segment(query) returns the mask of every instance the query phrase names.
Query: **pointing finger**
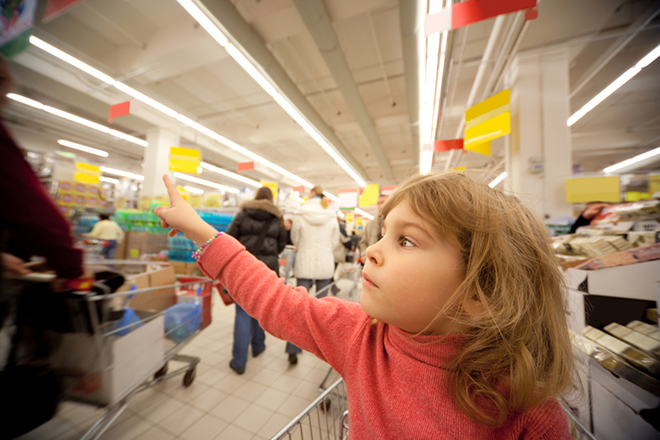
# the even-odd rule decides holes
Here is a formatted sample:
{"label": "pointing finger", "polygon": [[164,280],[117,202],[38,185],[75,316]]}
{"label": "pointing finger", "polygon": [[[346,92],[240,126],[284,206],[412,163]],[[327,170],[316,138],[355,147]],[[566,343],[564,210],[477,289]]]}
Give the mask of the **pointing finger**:
{"label": "pointing finger", "polygon": [[163,178],[172,206],[174,206],[179,203],[183,201],[181,196],[176,187],[169,177],[168,175],[164,175]]}

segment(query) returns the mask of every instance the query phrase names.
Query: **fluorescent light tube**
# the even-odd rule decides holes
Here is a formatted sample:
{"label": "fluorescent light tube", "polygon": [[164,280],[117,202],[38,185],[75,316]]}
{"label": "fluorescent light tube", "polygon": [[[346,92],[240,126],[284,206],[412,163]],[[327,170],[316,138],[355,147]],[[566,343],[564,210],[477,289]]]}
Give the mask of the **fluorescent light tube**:
{"label": "fluorescent light tube", "polygon": [[[155,100],[120,82],[115,80],[56,48],[38,39],[30,40],[34,45],[54,54],[64,61],[106,82],[113,85],[118,89],[173,118],[187,125],[193,129],[235,150],[253,160],[307,187],[314,187],[311,183],[290,172],[196,122],[189,118],[180,114]],[[366,184],[359,176],[333,149],[326,146],[327,142],[321,138],[289,103],[285,110],[340,164],[362,187]],[[228,42],[220,31],[191,0],[178,0],[181,5],[201,24],[222,47],[227,46]],[[144,147],[148,146],[147,142],[129,135],[95,124],[104,132]],[[43,104],[15,94],[7,94],[10,98],[40,109],[45,109]],[[271,87],[266,92],[279,96],[275,90],[259,72],[254,67],[249,72],[262,85],[267,84]],[[236,56],[237,62],[249,65],[246,58],[232,45],[230,49]],[[278,103],[288,102],[280,96]],[[84,119],[80,118],[76,122],[83,123]]]}
{"label": "fluorescent light tube", "polygon": [[504,172],[502,173],[492,181],[489,183],[489,187],[493,188],[499,184],[501,182],[507,177],[507,172]]}
{"label": "fluorescent light tube", "polygon": [[38,109],[43,110],[45,106],[41,103],[23,96],[12,93],[9,93],[5,95],[7,96],[7,97],[13,100]]}
{"label": "fluorescent light tube", "polygon": [[116,184],[114,185],[117,185],[121,182],[117,179],[101,176],[99,178],[100,181]]}
{"label": "fluorescent light tube", "polygon": [[214,25],[204,12],[190,0],[177,0],[181,5],[220,45],[224,47],[228,44],[228,41],[224,34],[220,31],[216,25]]}
{"label": "fluorescent light tube", "polygon": [[660,56],[660,45],[658,45],[633,66],[625,72],[588,102],[579,110],[569,117],[567,121],[567,126],[572,126],[587,113],[594,108],[641,71],[645,67],[647,66]]}
{"label": "fluorescent light tube", "polygon": [[263,185],[261,183],[256,181],[220,168],[205,162],[201,162],[200,166],[204,169],[232,178],[248,184],[257,188],[259,188]]}
{"label": "fluorescent light tube", "polygon": [[32,44],[62,60],[87,73],[108,84],[112,85],[116,82],[114,79],[70,55],[34,36],[30,36],[29,41]]}
{"label": "fluorescent light tube", "polygon": [[69,113],[43,104],[20,95],[11,93],[6,95],[8,98],[24,104],[47,112],[54,115],[85,126],[92,129],[120,138],[144,147],[148,147],[148,142],[118,131]]}
{"label": "fluorescent light tube", "polygon": [[105,151],[97,149],[80,144],[72,142],[65,140],[58,140],[58,143],[66,147],[75,149],[86,152],[92,154],[104,157],[108,157],[109,154]]}
{"label": "fluorescent light tube", "polygon": [[359,214],[372,220],[374,219],[374,216],[369,214],[366,212],[358,208],[357,207],[354,211]]}
{"label": "fluorescent light tube", "polygon": [[203,194],[204,192],[204,190],[188,186],[184,186],[184,189],[189,192],[196,194]]}
{"label": "fluorescent light tube", "polygon": [[238,194],[240,192],[237,188],[230,187],[206,180],[198,178],[177,172],[175,172],[173,177],[191,182],[215,188],[224,191]]}
{"label": "fluorescent light tube", "polygon": [[106,167],[102,166],[101,165],[100,169],[102,172],[113,175],[116,175],[142,181],[144,180],[144,176],[124,171]]}
{"label": "fluorescent light tube", "polygon": [[159,111],[160,111],[173,118],[177,118],[178,113],[168,107],[149,97],[126,85],[120,82],[115,82],[114,87],[127,94],[141,101]]}
{"label": "fluorescent light tube", "polygon": [[629,159],[623,161],[606,168],[603,171],[606,173],[610,173],[633,164],[644,160],[660,154],[660,147],[659,147]]}
{"label": "fluorescent light tube", "polygon": [[232,44],[227,44],[225,48],[231,57],[237,62],[270,96],[274,96],[278,94],[274,87],[270,83],[244,55]]}

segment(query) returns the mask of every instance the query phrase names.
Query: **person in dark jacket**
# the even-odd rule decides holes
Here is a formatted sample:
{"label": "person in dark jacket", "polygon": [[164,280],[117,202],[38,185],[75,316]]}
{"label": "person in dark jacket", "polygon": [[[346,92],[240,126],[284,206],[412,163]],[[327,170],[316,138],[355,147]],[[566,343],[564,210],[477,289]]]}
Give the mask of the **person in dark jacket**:
{"label": "person in dark jacket", "polygon": [[[254,200],[244,202],[241,206],[241,210],[235,217],[226,232],[242,243],[249,252],[254,255],[276,273],[279,271],[279,260],[278,255],[285,249],[287,233],[282,220],[282,212],[274,205],[272,190],[267,187],[262,187],[257,192]],[[251,343],[253,357],[259,356],[265,349],[265,334],[257,320],[249,316],[239,305],[235,304],[236,313],[234,331],[234,340],[232,354],[233,358],[230,362],[230,368],[239,374],[243,374],[247,363],[248,347]]]}

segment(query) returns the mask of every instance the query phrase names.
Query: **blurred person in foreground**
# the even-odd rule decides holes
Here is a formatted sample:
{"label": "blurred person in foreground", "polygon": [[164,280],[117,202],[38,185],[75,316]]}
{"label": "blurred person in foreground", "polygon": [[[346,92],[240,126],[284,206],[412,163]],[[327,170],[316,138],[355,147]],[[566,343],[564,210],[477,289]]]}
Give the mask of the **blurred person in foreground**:
{"label": "blurred person in foreground", "polygon": [[[17,364],[14,358],[18,342],[12,329],[19,313],[23,314],[23,291],[6,283],[7,274],[25,275],[30,272],[23,263],[34,255],[44,256],[50,269],[55,271],[57,278],[52,287],[55,291],[69,290],[68,281],[80,277],[88,278],[83,272],[81,251],[73,247],[70,231],[70,225],[45,191],[40,181],[24,158],[23,153],[0,121],[0,193],[4,207],[0,212],[0,334],[10,332],[12,337],[0,337],[0,395],[0,438],[13,438],[30,431],[51,419],[55,414],[61,391],[57,378],[54,373],[41,365]],[[0,108],[6,104],[6,94],[10,92],[13,85],[10,72],[4,59],[0,56]]]}
{"label": "blurred person in foreground", "polygon": [[[257,192],[254,200],[247,201],[241,204],[241,210],[232,221],[228,228],[227,233],[243,244],[250,253],[267,265],[269,269],[277,273],[279,269],[279,261],[278,256],[285,248],[287,232],[282,221],[282,213],[275,205],[273,199],[273,193],[270,188],[263,186]],[[230,368],[239,375],[245,372],[248,354],[248,349],[251,343],[253,357],[259,356],[265,349],[265,333],[256,319],[252,318],[239,305],[235,304],[236,311],[232,355],[233,357],[229,364]]]}

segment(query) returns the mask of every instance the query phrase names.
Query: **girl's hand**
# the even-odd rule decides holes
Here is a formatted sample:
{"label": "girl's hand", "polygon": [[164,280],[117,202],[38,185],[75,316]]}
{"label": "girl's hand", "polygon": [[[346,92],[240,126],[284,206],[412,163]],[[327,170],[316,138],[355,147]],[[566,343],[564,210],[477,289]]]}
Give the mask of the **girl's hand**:
{"label": "girl's hand", "polygon": [[215,229],[202,220],[192,207],[188,203],[184,201],[173,183],[166,174],[163,178],[171,203],[169,207],[157,207],[154,212],[161,220],[161,227],[173,229],[167,233],[171,237],[182,231],[185,237],[194,241],[201,245],[218,232]]}

